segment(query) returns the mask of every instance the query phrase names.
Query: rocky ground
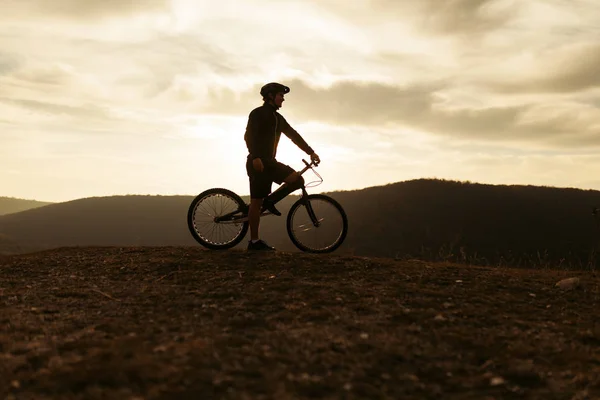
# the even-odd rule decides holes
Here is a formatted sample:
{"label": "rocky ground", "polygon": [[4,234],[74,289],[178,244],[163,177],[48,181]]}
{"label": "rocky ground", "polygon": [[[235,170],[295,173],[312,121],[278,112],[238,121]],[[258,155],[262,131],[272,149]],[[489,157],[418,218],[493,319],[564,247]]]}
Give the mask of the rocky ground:
{"label": "rocky ground", "polygon": [[[0,399],[322,399],[600,399],[600,374],[599,277],[593,272],[502,269],[329,255],[288,254],[249,254],[240,251],[211,252],[196,248],[69,248],[0,258]],[[559,279],[578,276],[581,284],[561,289],[555,286]]]}

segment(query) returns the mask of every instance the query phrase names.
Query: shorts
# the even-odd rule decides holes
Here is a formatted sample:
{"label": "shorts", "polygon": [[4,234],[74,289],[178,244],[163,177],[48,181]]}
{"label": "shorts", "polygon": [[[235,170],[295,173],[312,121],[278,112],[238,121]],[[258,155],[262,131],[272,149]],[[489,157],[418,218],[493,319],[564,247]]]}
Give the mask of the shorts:
{"label": "shorts", "polygon": [[289,175],[296,171],[288,165],[279,162],[274,159],[268,160],[262,159],[264,167],[263,172],[259,172],[254,169],[252,164],[252,160],[248,157],[246,165],[246,168],[250,184],[250,197],[254,199],[263,198],[267,197],[271,193],[272,183],[275,182],[281,185]]}

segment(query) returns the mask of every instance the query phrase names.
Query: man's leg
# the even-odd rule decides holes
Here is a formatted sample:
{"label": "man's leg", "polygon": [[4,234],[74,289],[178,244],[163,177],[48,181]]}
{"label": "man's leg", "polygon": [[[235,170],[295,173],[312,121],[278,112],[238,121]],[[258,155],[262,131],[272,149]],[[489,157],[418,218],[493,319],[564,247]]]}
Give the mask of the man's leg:
{"label": "man's leg", "polygon": [[252,198],[250,202],[249,211],[248,213],[250,229],[251,236],[251,240],[259,240],[259,229],[261,209],[263,202],[263,198]]}
{"label": "man's leg", "polygon": [[272,181],[264,172],[260,173],[254,170],[250,162],[248,162],[246,167],[250,180],[250,203],[248,211],[248,216],[251,239],[255,241],[259,239],[259,229],[261,210],[263,203],[263,199],[268,196],[271,191]]}
{"label": "man's leg", "polygon": [[305,181],[304,181],[303,177],[296,172],[293,172],[284,179],[284,182],[280,188],[267,197],[267,200],[274,204],[278,202],[294,191],[304,186]]}
{"label": "man's leg", "polygon": [[251,198],[248,214],[249,218],[249,222],[251,234],[251,239],[248,245],[248,250],[255,251],[272,251],[276,250],[274,247],[270,246],[264,241],[259,239],[259,228],[263,198]]}
{"label": "man's leg", "polygon": [[259,227],[263,202],[263,199],[269,195],[273,181],[271,174],[267,170],[260,172],[254,170],[249,158],[246,165],[248,175],[250,179],[250,204],[248,210],[248,221],[250,228],[250,233],[251,239],[248,244],[248,250],[275,250],[275,249],[259,239]]}

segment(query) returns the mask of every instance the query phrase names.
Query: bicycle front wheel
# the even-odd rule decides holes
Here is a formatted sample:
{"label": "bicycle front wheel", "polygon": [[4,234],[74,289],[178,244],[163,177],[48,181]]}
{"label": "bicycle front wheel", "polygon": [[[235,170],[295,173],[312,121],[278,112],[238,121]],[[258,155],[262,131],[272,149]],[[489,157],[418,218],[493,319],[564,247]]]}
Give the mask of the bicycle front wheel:
{"label": "bicycle front wheel", "polygon": [[248,232],[247,206],[237,194],[229,190],[221,188],[213,188],[205,191],[197,196],[192,202],[189,208],[187,217],[188,227],[195,240],[203,246],[213,250],[228,249],[238,244]]}
{"label": "bicycle front wheel", "polygon": [[330,197],[320,194],[314,194],[301,198],[291,206],[287,219],[287,229],[289,237],[296,247],[305,252],[318,253],[327,253],[336,250],[343,242],[347,234],[348,228],[347,215],[339,203]]}

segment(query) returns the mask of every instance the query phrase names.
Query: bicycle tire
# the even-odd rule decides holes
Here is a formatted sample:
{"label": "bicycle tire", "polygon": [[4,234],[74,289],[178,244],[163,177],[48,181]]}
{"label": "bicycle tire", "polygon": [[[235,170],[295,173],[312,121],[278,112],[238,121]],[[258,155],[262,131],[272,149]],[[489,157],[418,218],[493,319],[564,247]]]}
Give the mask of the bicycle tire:
{"label": "bicycle tire", "polygon": [[[222,188],[213,188],[205,191],[196,196],[189,206],[187,217],[188,228],[193,238],[200,244],[208,249],[217,250],[222,250],[231,248],[241,242],[247,233],[249,227],[248,220],[236,225],[241,225],[238,230],[232,230],[232,237],[225,241],[221,242],[214,242],[203,236],[196,225],[195,217],[200,205],[211,197],[216,196],[222,196],[233,201],[242,214],[247,215],[247,206],[239,195],[230,190]],[[212,221],[214,225],[218,227],[219,223]],[[215,214],[218,214],[218,210],[208,210],[215,211]],[[217,215],[213,216],[209,214],[209,217],[221,216]],[[236,211],[233,207],[230,211]]]}
{"label": "bicycle tire", "polygon": [[[334,251],[341,246],[345,239],[348,231],[348,221],[347,216],[343,208],[337,201],[330,197],[322,194],[311,194],[305,198],[301,198],[292,205],[287,217],[287,232],[293,244],[299,249],[305,252],[316,253],[328,253]],[[298,214],[297,213],[300,208],[305,206],[305,201],[314,201],[316,200],[320,200],[333,206],[333,210],[337,211],[342,222],[339,234],[331,244],[323,248],[319,248],[311,247],[299,240],[295,232],[294,225],[294,220]]]}

